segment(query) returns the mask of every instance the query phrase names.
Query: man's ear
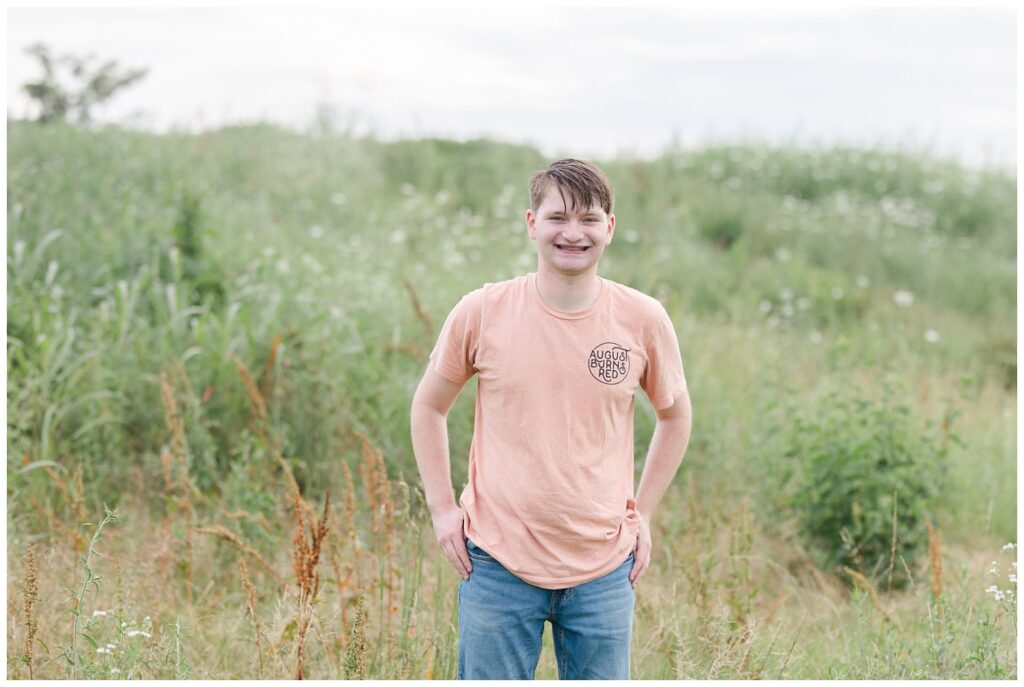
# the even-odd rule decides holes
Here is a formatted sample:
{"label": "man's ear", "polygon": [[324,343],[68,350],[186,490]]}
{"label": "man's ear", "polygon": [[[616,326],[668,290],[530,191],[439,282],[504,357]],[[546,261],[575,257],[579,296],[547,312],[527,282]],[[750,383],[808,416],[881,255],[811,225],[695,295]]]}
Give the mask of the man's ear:
{"label": "man's ear", "polygon": [[607,244],[611,244],[613,236],[615,227],[615,215],[610,213],[609,218],[607,240]]}
{"label": "man's ear", "polygon": [[534,238],[535,230],[535,217],[531,208],[528,208],[525,212],[525,221],[527,226],[528,236],[532,239]]}

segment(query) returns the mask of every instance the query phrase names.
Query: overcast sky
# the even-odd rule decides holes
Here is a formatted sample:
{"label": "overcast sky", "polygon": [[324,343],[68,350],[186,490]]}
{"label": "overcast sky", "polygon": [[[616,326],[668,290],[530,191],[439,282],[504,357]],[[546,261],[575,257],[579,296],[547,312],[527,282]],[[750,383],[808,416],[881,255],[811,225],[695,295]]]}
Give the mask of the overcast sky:
{"label": "overcast sky", "polygon": [[8,9],[8,114],[19,117],[31,113],[19,85],[40,75],[39,66],[23,49],[42,40],[56,53],[87,54],[150,70],[148,76],[96,112],[97,118],[165,130],[172,126],[194,129],[261,118],[296,127],[309,126],[319,103],[331,103],[344,121],[383,137],[438,135],[462,139],[482,135],[537,145],[549,155],[604,156],[622,152],[650,154],[674,138],[687,146],[712,141],[763,140],[774,142],[910,145],[978,164],[1016,165],[1016,12],[1011,9],[698,10],[694,9],[381,9],[38,9]]}

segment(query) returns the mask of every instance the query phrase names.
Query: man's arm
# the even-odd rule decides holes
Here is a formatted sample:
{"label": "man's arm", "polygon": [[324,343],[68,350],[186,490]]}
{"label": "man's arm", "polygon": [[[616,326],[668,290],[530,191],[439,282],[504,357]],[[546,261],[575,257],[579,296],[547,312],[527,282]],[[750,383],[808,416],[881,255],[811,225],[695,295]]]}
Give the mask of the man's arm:
{"label": "man's arm", "polygon": [[670,407],[656,412],[657,421],[636,496],[636,510],[650,522],[654,512],[683,459],[690,437],[692,425],[692,408],[688,392],[684,391]]}
{"label": "man's arm", "polygon": [[429,366],[414,395],[410,413],[411,435],[414,454],[424,487],[426,501],[433,522],[438,545],[462,577],[467,580],[472,568],[466,549],[463,533],[463,510],[455,503],[451,478],[447,425],[447,413],[463,387],[449,380]]}
{"label": "man's arm", "polygon": [[683,458],[690,436],[692,424],[692,408],[688,394],[685,390],[670,407],[656,412],[657,421],[636,496],[636,509],[641,517],[639,530],[634,550],[634,563],[629,576],[631,584],[635,588],[639,579],[646,571],[649,565],[652,547],[649,523],[657,506],[672,480]]}

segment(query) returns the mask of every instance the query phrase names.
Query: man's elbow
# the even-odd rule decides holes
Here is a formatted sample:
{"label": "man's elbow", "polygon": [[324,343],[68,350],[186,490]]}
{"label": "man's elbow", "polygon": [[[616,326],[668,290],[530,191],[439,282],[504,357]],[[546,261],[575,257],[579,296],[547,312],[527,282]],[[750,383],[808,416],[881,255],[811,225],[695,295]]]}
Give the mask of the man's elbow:
{"label": "man's elbow", "polygon": [[684,390],[674,401],[672,405],[667,407],[656,413],[658,422],[670,422],[677,425],[690,427],[692,424],[692,406],[688,392]]}

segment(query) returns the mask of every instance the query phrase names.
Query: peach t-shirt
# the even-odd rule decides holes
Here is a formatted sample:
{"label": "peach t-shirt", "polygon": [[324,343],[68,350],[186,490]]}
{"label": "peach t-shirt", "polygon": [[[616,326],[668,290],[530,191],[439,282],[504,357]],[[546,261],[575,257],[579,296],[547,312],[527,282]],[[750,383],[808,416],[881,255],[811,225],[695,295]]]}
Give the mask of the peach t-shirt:
{"label": "peach t-shirt", "polygon": [[478,374],[474,430],[469,459],[468,482],[459,500],[465,512],[464,533],[515,575],[536,586],[553,590],[574,586],[602,576],[623,563],[634,544],[640,524],[634,506],[633,416],[636,389],[642,387],[656,410],[667,408],[687,389],[676,333],[664,307],[655,299],[629,287],[601,278],[601,292],[595,304],[584,312],[562,313],[545,304],[537,288],[535,272],[506,281],[490,283],[465,295],[448,316],[430,357],[435,370],[450,381],[461,384]]}

